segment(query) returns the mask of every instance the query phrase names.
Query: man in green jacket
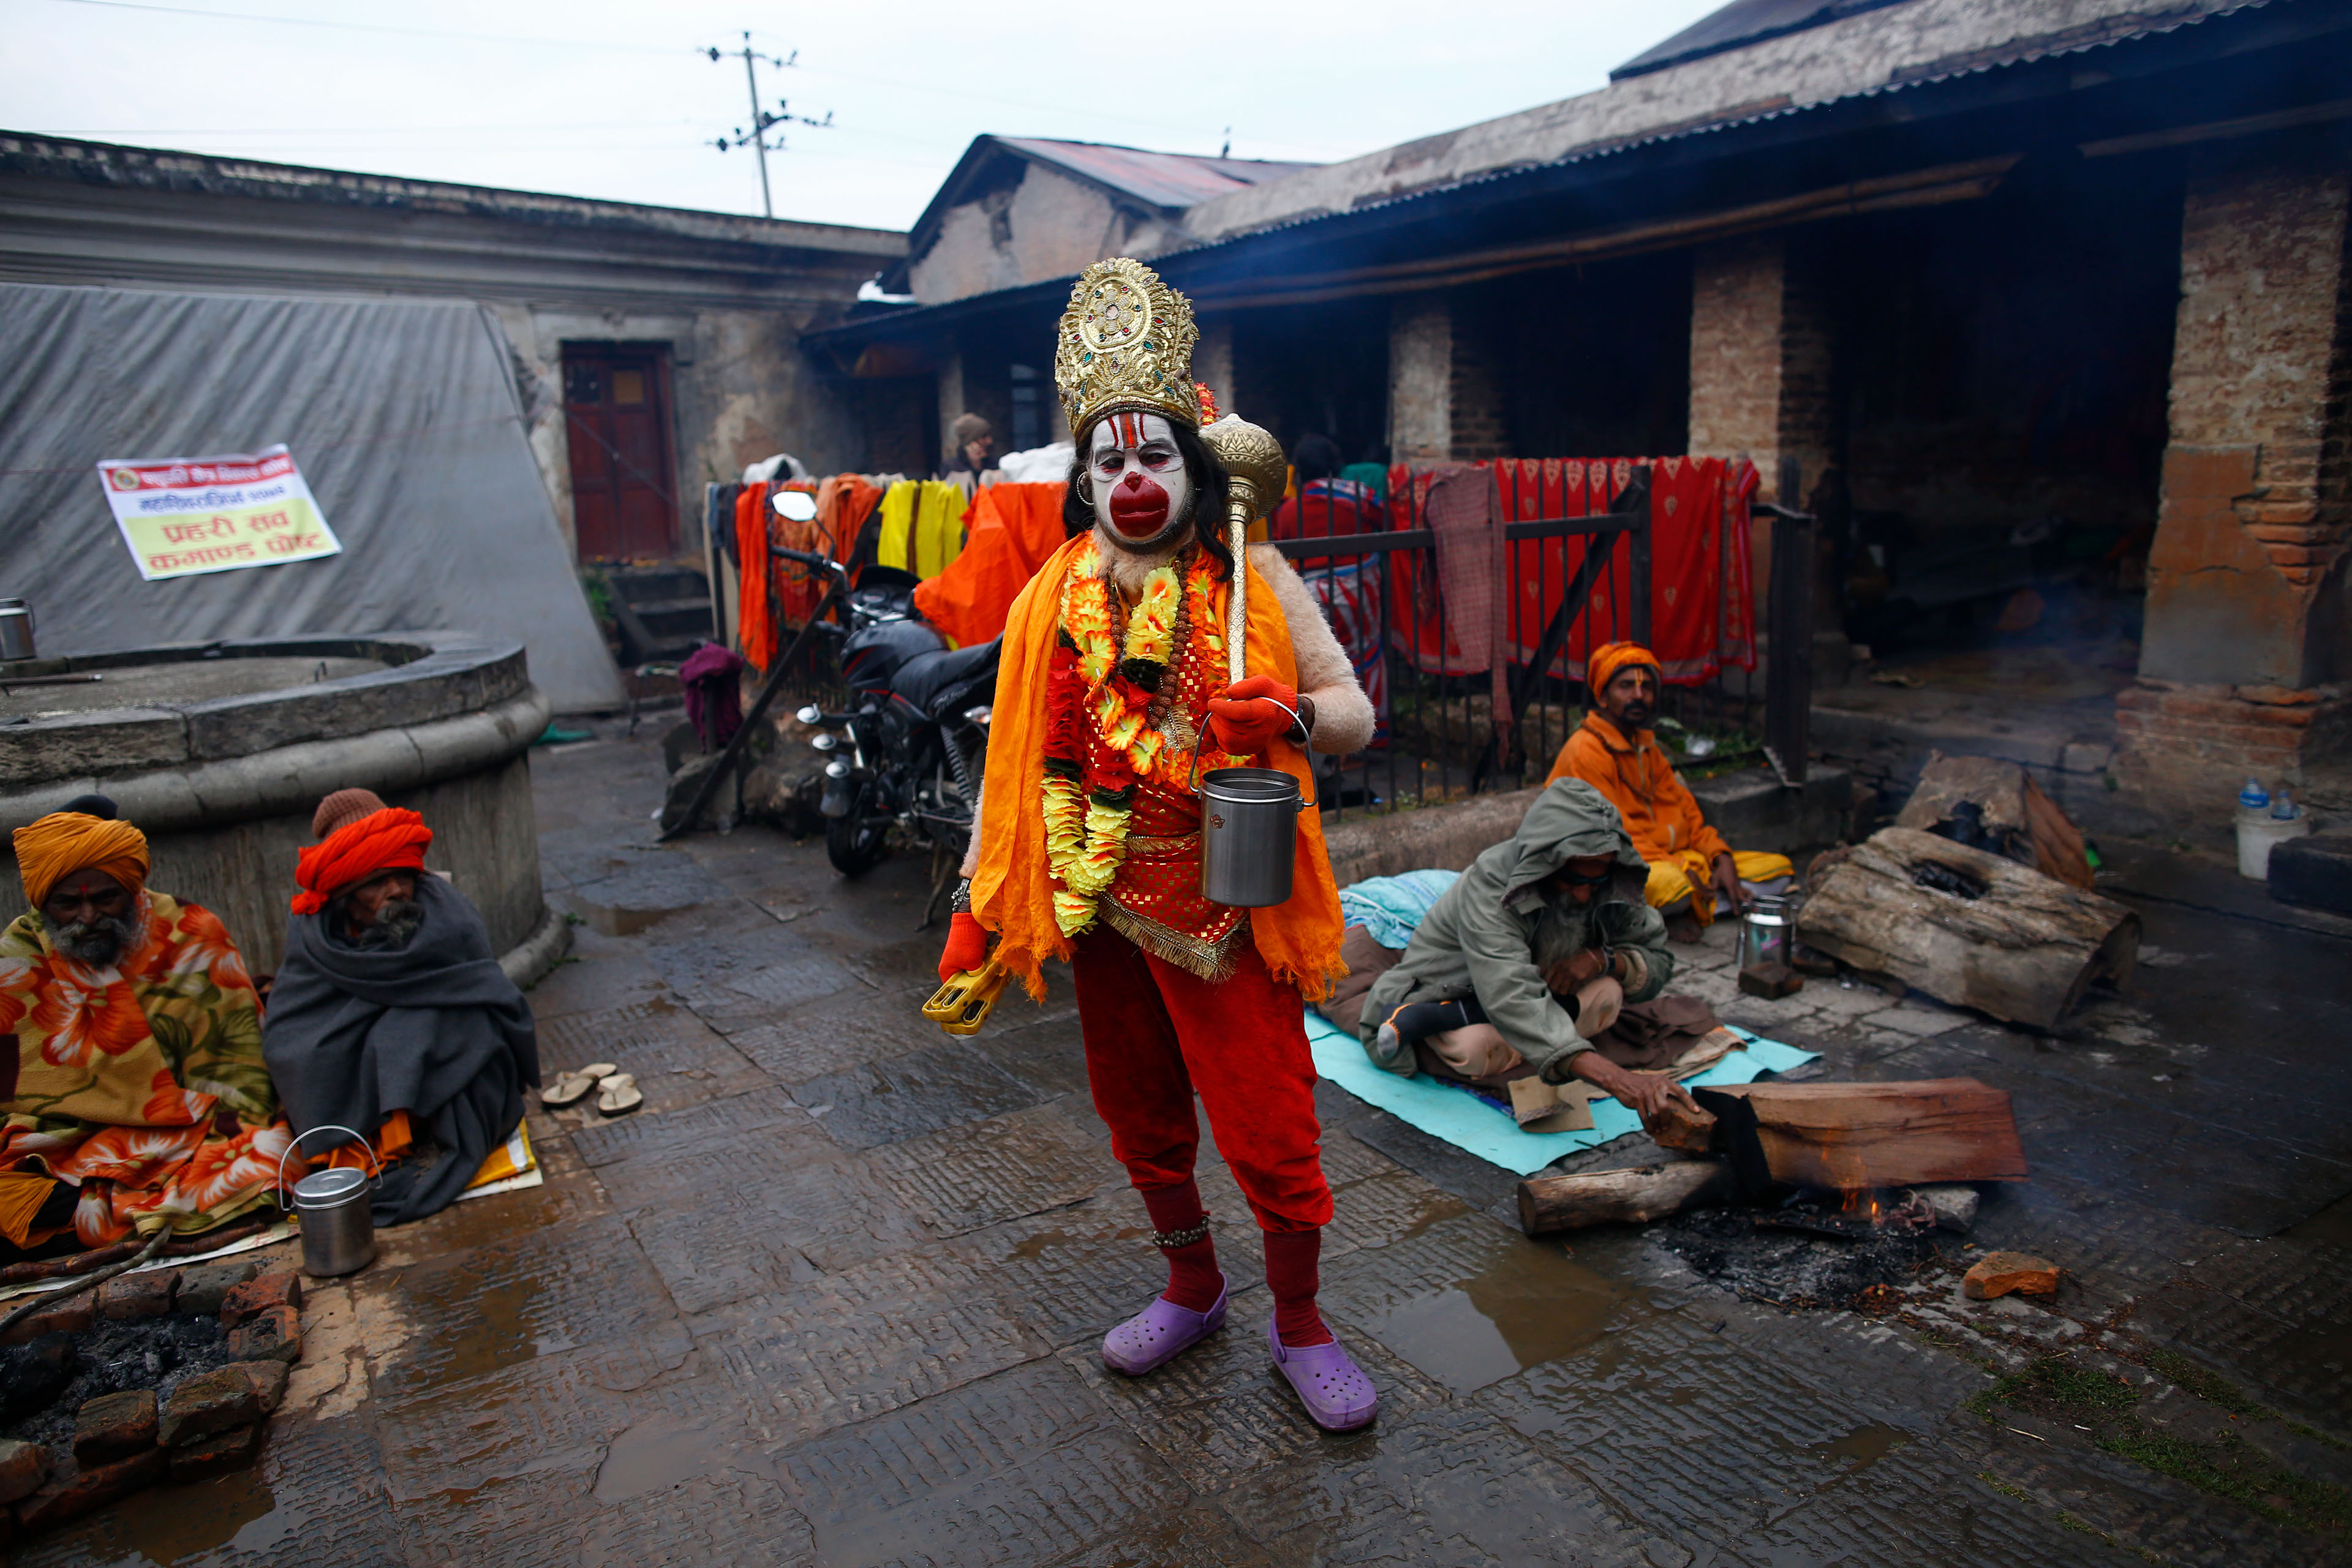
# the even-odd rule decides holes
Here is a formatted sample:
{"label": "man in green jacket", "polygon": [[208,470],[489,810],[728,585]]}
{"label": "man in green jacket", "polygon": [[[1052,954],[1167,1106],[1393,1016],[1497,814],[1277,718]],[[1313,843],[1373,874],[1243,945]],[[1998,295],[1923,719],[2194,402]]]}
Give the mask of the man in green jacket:
{"label": "man in green jacket", "polygon": [[1580,1079],[1647,1116],[1664,1108],[1671,1080],[1619,1068],[1591,1046],[1626,1004],[1659,994],[1674,971],[1664,920],[1643,899],[1647,869],[1613,805],[1587,782],[1565,778],[1546,787],[1512,838],[1486,849],[1422,920],[1402,960],[1379,978],[1367,995],[1359,1033],[1373,1062],[1387,1070],[1412,1077],[1420,1066],[1415,1046],[1427,1049],[1455,1077],[1489,1081],[1523,1075],[1528,1066],[1549,1084]]}

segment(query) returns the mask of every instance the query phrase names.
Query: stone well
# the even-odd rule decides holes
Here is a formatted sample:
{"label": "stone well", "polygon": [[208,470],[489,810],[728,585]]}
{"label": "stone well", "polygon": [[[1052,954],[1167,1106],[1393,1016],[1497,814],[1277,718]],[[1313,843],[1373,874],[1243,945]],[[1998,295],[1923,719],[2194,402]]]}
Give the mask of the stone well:
{"label": "stone well", "polygon": [[[255,973],[273,973],[281,957],[294,868],[320,798],[337,788],[364,787],[422,814],[435,832],[427,868],[447,873],[480,910],[509,973],[527,984],[560,957],[569,931],[542,898],[527,752],[550,721],[550,702],[530,681],[520,642],[442,631],[171,645],[0,665],[0,834],[15,829],[91,790],[106,794],[150,838],[152,888],[211,910],[224,921]],[[9,920],[26,907],[11,854],[0,903]],[[42,682],[38,677],[88,675],[96,682]]]}

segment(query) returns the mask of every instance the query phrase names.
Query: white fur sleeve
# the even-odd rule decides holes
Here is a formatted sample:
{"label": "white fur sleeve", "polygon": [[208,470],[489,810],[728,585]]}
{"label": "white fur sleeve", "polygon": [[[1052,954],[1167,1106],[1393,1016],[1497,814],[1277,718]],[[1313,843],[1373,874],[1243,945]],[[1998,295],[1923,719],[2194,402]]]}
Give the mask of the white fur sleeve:
{"label": "white fur sleeve", "polygon": [[979,868],[982,840],[982,816],[987,793],[986,782],[983,778],[980,799],[973,803],[971,829],[967,851],[958,874],[967,880],[975,876]]}
{"label": "white fur sleeve", "polygon": [[1344,754],[1362,750],[1372,739],[1375,717],[1347,656],[1332,633],[1320,605],[1288,561],[1271,544],[1251,544],[1248,559],[1259,576],[1274,588],[1289,627],[1300,692],[1312,700],[1317,712],[1310,750],[1329,754]]}

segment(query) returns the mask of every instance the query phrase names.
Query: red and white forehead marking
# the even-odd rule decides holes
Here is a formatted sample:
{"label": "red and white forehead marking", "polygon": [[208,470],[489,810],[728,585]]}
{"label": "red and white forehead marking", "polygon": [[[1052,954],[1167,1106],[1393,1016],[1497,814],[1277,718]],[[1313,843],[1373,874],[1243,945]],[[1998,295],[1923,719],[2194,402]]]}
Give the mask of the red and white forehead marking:
{"label": "red and white forehead marking", "polygon": [[1173,446],[1172,427],[1166,416],[1150,413],[1121,411],[1108,416],[1096,426],[1090,439],[1090,451],[1097,455],[1108,449],[1137,451],[1154,439]]}

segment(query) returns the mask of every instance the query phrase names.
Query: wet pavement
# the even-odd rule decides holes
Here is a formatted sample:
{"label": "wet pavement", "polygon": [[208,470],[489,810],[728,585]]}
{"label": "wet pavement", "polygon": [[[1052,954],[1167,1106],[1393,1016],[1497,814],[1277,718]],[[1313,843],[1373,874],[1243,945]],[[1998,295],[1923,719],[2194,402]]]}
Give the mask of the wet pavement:
{"label": "wet pavement", "polygon": [[[549,894],[579,917],[574,957],[532,992],[548,1070],[613,1059],[638,1075],[646,1110],[610,1123],[583,1110],[530,1116],[548,1182],[383,1233],[375,1267],[310,1294],[304,1360],[255,1471],[143,1496],[22,1549],[24,1563],[1474,1564],[2298,1563],[2346,1561],[2352,1461],[2352,923],[2286,914],[2216,875],[2118,847],[2116,881],[2144,911],[2150,947],[2134,995],[2097,1006],[2066,1038],[2039,1039],[1911,998],[1819,981],[1777,1004],[1737,994],[1720,928],[1676,981],[1735,1022],[1826,1053],[1811,1077],[1978,1077],[2013,1090],[2033,1178],[1988,1198],[1973,1246],[2038,1250],[2070,1271],[2052,1302],[1960,1300],[1955,1262],[1870,1312],[1783,1310],[1722,1292],[1636,1229],[1530,1242],[1511,1225],[1513,1178],[1324,1086],[1325,1157],[1339,1211],[1326,1241],[1324,1310],[1382,1387],[1380,1424],[1348,1437],[1317,1432],[1265,1362],[1268,1300],[1243,1202],[1222,1164],[1202,1173],[1237,1290],[1228,1330],[1145,1380],[1107,1373],[1094,1347],[1157,1289],[1162,1269],[1089,1101],[1066,978],[1041,1010],[1013,996],[980,1037],[951,1042],[920,1020],[940,932],[918,931],[927,867],[901,856],[854,885],[833,876],[821,847],[754,828],[655,847],[659,744],[600,727],[600,738],[533,756]],[[1588,1167],[1655,1156],[1638,1137],[1580,1159]]]}

